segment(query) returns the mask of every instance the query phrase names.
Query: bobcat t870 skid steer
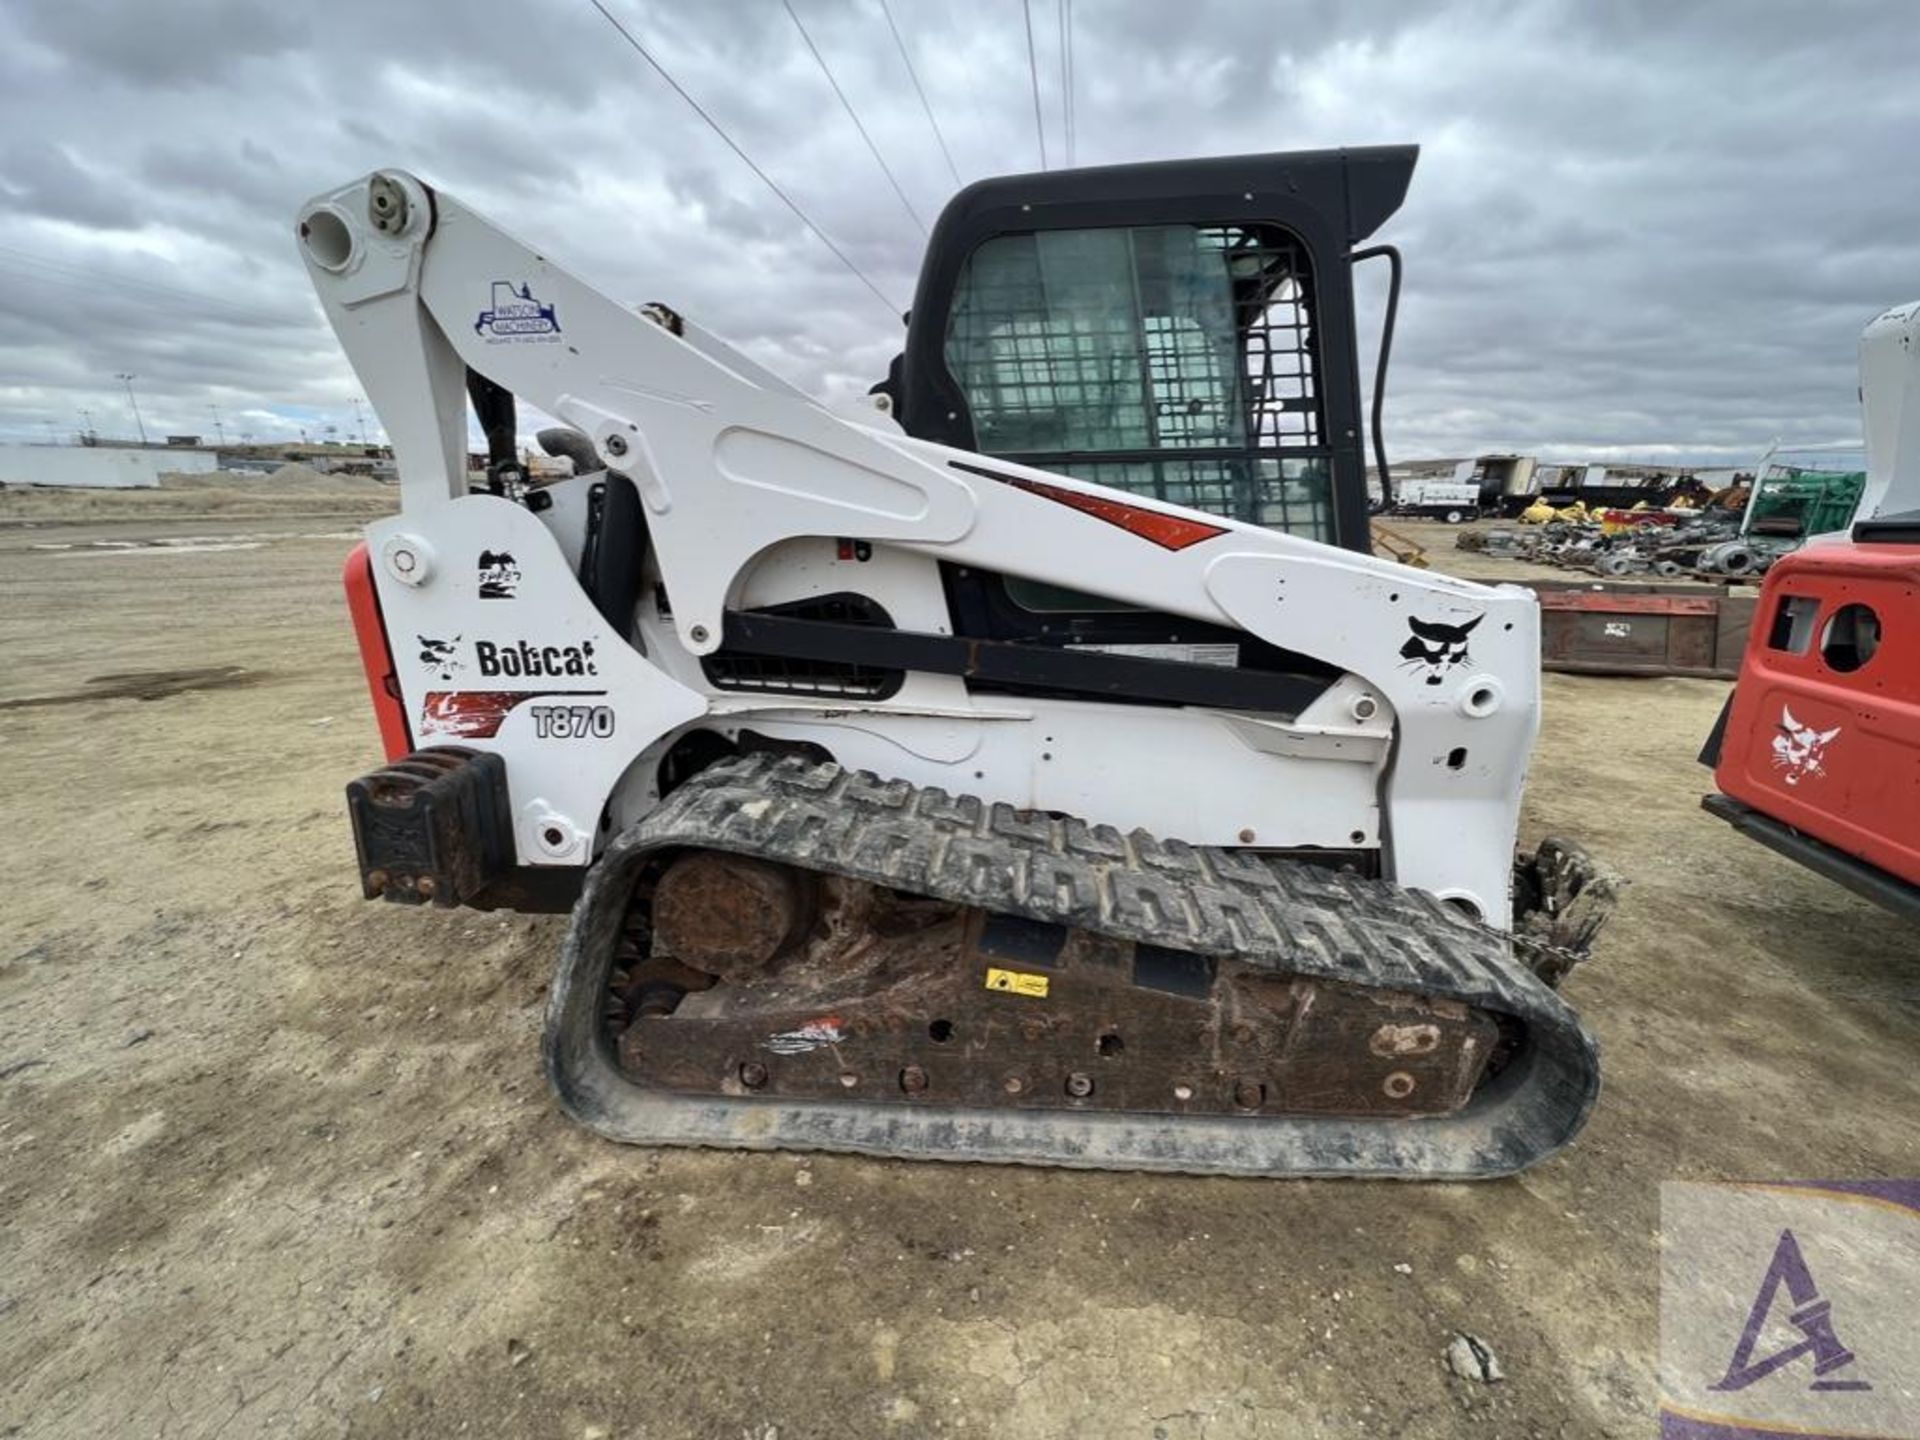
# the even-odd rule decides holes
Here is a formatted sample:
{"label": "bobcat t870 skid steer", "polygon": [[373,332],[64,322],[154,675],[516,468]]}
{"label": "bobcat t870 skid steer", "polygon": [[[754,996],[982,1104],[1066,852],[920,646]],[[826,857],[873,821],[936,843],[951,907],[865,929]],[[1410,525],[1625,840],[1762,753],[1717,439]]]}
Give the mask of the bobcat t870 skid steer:
{"label": "bobcat t870 skid steer", "polygon": [[[1406,569],[1369,554],[1351,265],[1404,196],[1417,152],[1407,147],[1117,167],[981,181],[950,202],[930,242],[902,355],[872,397],[833,412],[667,307],[627,308],[414,176],[385,170],[313,199],[298,216],[298,242],[329,319],[394,443],[403,505],[349,559],[346,584],[389,762],[348,790],[365,893],[399,902],[573,911],[549,1004],[544,1061],[565,1110],[615,1140],[1218,1173],[1472,1177],[1514,1172],[1575,1134],[1598,1093],[1596,1047],[1552,986],[1589,943],[1610,896],[1575,847],[1553,841],[1515,864],[1516,821],[1539,705],[1535,598]],[[563,421],[541,443],[574,461],[574,478],[529,488],[516,462],[515,397]],[[491,447],[490,487],[469,493],[465,406],[470,394]]]}

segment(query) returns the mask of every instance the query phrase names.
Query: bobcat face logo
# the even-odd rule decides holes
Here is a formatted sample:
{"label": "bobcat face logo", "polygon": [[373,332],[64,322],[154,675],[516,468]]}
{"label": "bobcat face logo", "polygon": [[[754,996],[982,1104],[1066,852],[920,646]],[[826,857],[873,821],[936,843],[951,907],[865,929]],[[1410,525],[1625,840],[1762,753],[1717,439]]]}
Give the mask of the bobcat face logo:
{"label": "bobcat face logo", "polygon": [[1468,636],[1486,618],[1482,614],[1459,626],[1408,617],[1410,636],[1398,652],[1408,668],[1423,672],[1425,684],[1439,686],[1449,670],[1470,660]]}
{"label": "bobcat face logo", "polygon": [[1841,726],[1821,732],[1800,723],[1787,706],[1783,705],[1778,732],[1771,740],[1772,760],[1775,767],[1784,771],[1784,783],[1796,786],[1802,780],[1826,775],[1823,759],[1827,747],[1841,734]]}
{"label": "bobcat face logo", "polygon": [[441,640],[417,635],[420,663],[434,670],[439,680],[444,683],[451,682],[456,672],[464,669],[464,664],[456,657],[461,636],[456,636],[449,640]]}

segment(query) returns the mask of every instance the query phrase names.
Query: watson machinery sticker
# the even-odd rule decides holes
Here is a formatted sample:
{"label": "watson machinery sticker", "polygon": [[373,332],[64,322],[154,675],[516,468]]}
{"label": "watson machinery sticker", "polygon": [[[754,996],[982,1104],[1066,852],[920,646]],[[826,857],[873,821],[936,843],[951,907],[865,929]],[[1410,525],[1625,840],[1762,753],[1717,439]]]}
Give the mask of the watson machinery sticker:
{"label": "watson machinery sticker", "polygon": [[477,315],[475,333],[490,343],[505,341],[557,341],[561,332],[555,306],[536,297],[529,283],[495,280],[491,287],[491,303]]}

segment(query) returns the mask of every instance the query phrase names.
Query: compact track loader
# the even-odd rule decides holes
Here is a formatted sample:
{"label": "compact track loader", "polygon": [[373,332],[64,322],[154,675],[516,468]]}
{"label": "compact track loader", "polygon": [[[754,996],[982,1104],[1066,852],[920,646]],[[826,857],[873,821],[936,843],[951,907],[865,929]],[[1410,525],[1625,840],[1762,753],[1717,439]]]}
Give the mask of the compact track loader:
{"label": "compact track loader", "polygon": [[[873,396],[833,412],[667,307],[626,308],[414,176],[385,170],[312,200],[298,216],[299,245],[328,316],[394,443],[403,505],[349,559],[345,581],[389,762],[348,789],[365,894],[403,903],[563,910],[573,918],[549,997],[545,1066],[567,1112],[617,1140],[1260,1175],[1490,1176],[1521,1169],[1573,1137],[1598,1093],[1596,1046],[1554,988],[1606,914],[1611,890],[1572,845],[1550,841],[1516,865],[1512,846],[1538,707],[1538,608],[1528,590],[1467,584],[1370,556],[1351,270],[1361,242],[1401,204],[1417,152],[1407,147],[1119,167],[982,181],[952,200],[931,239],[902,355]],[[515,397],[562,421],[541,443],[574,462],[573,478],[530,488],[518,462]],[[469,491],[465,404],[470,395],[489,443],[488,486]]]}

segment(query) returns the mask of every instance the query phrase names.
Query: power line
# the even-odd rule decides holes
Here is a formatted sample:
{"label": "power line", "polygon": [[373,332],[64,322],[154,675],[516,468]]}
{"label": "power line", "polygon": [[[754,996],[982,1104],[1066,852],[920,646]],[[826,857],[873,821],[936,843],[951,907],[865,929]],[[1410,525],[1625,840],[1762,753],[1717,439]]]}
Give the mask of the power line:
{"label": "power line", "polygon": [[902,311],[878,287],[798,205],[731,137],[725,130],[672,76],[664,67],[599,0],[588,0],[593,7],[649,65],[700,117],[728,147],[868,290],[888,309],[889,314],[897,317]]}
{"label": "power line", "polygon": [[1034,116],[1039,145],[1042,171],[1049,169],[1044,128],[1042,120],[1039,84],[1037,74],[1031,14],[1031,0],[1022,0],[1028,53]]}
{"label": "power line", "polygon": [[1063,164],[1071,166],[1069,107],[1070,97],[1067,70],[1067,18],[1065,0],[1056,0],[1057,46],[1060,68],[1060,77],[1061,143],[1063,154]]}
{"label": "power line", "polygon": [[116,376],[126,387],[129,401],[139,434],[140,441],[143,446],[149,442],[144,427],[144,421],[138,406],[132,382],[139,376],[129,372],[116,372]]}
{"label": "power line", "polygon": [[956,187],[960,185],[960,177],[952,156],[898,28],[894,21],[886,0],[879,0],[881,8],[914,88],[945,159]]}
{"label": "power line", "polygon": [[0,245],[0,255],[10,263],[39,269],[44,273],[38,278],[47,283],[71,285],[86,290],[115,289],[127,292],[131,298],[145,300],[168,299],[187,304],[215,319],[224,318],[221,313],[234,318],[284,324],[301,323],[265,310],[256,310],[182,288],[84,267]]}
{"label": "power line", "polygon": [[1075,163],[1077,134],[1074,88],[1072,0],[1059,0],[1061,38],[1065,160],[1066,165],[1071,168]]}
{"label": "power line", "polygon": [[881,170],[908,212],[924,235],[928,229],[885,160],[872,138],[839,85],[822,54],[813,41],[789,0],[782,0],[783,5],[809,51]]}

